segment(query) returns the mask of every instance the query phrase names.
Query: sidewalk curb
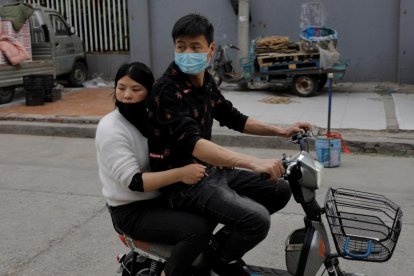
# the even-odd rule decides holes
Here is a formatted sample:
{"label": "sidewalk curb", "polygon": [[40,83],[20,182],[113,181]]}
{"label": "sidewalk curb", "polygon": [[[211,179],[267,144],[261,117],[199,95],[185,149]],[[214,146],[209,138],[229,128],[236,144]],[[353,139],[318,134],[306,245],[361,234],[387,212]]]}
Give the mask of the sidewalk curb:
{"label": "sidewalk curb", "polygon": [[[0,133],[7,134],[19,134],[30,135],[71,137],[84,138],[94,138],[97,124],[99,121],[100,117],[76,117],[54,116],[16,116],[9,115],[5,116],[0,116]],[[397,133],[393,132],[383,131],[345,130],[339,130],[342,134],[345,143],[352,153],[384,154],[389,155],[414,157],[414,132],[410,131]],[[266,137],[243,134],[215,126],[213,129],[213,135],[212,140],[216,143],[224,146],[239,147],[263,148],[276,149],[274,148],[291,149],[296,149],[296,145],[292,144],[288,139],[277,137]],[[314,129],[315,134],[323,135],[327,131],[323,129]],[[314,143],[310,143],[310,148],[314,150]]]}
{"label": "sidewalk curb", "polygon": [[94,138],[96,130],[96,124],[84,124],[62,123],[40,122],[14,121],[0,121],[0,133],[5,134],[17,134],[28,135],[51,136],[71,137],[82,138]]}
{"label": "sidewalk curb", "polygon": [[[381,138],[373,139],[365,136],[362,140],[360,136],[346,136],[343,137],[345,145],[348,147],[351,153],[377,154],[399,156],[414,157],[414,141],[410,139],[404,139],[400,140],[387,138]],[[271,137],[253,136],[241,134],[222,134],[213,134],[212,140],[218,144],[225,146],[238,147],[265,148],[274,149],[278,148],[287,149],[297,149],[297,145],[292,144],[289,139],[277,137]],[[315,150],[314,142],[310,142],[310,150]]]}

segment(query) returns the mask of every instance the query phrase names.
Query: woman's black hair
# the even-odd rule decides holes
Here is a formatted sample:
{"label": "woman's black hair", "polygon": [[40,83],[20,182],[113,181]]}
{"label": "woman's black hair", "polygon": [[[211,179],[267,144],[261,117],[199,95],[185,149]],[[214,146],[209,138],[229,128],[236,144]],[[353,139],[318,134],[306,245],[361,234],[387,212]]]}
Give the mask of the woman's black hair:
{"label": "woman's black hair", "polygon": [[192,37],[202,35],[205,37],[209,45],[214,41],[214,28],[207,18],[201,15],[197,14],[189,14],[180,18],[174,25],[172,32],[172,37],[175,44],[176,39],[180,37]]}
{"label": "woman's black hair", "polygon": [[[146,107],[146,101],[140,101],[136,103],[124,103],[116,99],[116,91],[114,95],[115,106],[117,107],[120,113],[146,137],[148,136],[148,115]],[[118,70],[115,77],[115,90],[119,80],[124,77],[127,76],[144,86],[148,92],[148,96],[151,92],[154,82],[154,78],[152,72],[149,67],[144,64],[140,62],[133,62],[135,63],[126,64],[122,65]]]}
{"label": "woman's black hair", "polygon": [[139,62],[132,62],[134,63],[125,64],[120,67],[117,72],[115,78],[115,88],[116,88],[118,81],[122,78],[126,76],[129,76],[130,78],[144,86],[147,90],[150,95],[154,82],[154,78],[151,69],[143,63]]}

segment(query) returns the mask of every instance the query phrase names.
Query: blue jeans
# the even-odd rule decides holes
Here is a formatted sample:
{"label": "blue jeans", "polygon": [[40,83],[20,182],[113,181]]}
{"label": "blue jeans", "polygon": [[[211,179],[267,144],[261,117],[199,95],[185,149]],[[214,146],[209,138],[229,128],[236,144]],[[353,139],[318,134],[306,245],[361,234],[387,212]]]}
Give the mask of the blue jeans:
{"label": "blue jeans", "polygon": [[213,221],[224,224],[230,232],[221,245],[221,250],[218,257],[223,261],[229,261],[239,259],[247,252],[259,243],[266,237],[270,227],[270,215],[284,207],[288,202],[291,196],[290,189],[287,182],[283,181],[275,181],[265,180],[255,173],[250,171],[235,169],[221,169],[212,167],[207,170],[208,175],[202,181],[195,185],[191,186],[182,186],[167,195],[168,201],[171,207],[178,210],[183,210],[203,215]]}

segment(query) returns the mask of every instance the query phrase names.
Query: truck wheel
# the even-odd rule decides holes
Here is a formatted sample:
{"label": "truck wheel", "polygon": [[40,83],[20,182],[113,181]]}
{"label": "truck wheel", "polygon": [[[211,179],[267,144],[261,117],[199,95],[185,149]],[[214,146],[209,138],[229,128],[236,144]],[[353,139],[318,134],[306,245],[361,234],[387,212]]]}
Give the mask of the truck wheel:
{"label": "truck wheel", "polygon": [[74,65],[72,71],[69,75],[69,76],[68,80],[71,86],[76,87],[81,87],[84,81],[85,82],[87,78],[87,68],[85,63],[81,61],[77,61]]}
{"label": "truck wheel", "polygon": [[15,92],[15,88],[13,87],[0,87],[0,104],[2,104],[6,103],[11,102],[14,97]]}
{"label": "truck wheel", "polygon": [[298,76],[293,79],[293,89],[296,95],[300,96],[301,97],[309,97],[314,95],[317,91],[319,82],[314,77],[306,75],[302,75],[304,76]]}

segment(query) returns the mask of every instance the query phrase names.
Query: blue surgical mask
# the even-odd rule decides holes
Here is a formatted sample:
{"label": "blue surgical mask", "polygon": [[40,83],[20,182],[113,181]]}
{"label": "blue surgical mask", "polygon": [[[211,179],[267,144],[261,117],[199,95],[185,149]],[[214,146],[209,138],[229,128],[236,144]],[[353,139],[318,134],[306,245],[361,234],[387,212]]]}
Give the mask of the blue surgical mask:
{"label": "blue surgical mask", "polygon": [[208,67],[208,63],[207,59],[208,53],[175,53],[175,62],[179,68],[183,73],[193,75],[197,75],[203,71]]}

